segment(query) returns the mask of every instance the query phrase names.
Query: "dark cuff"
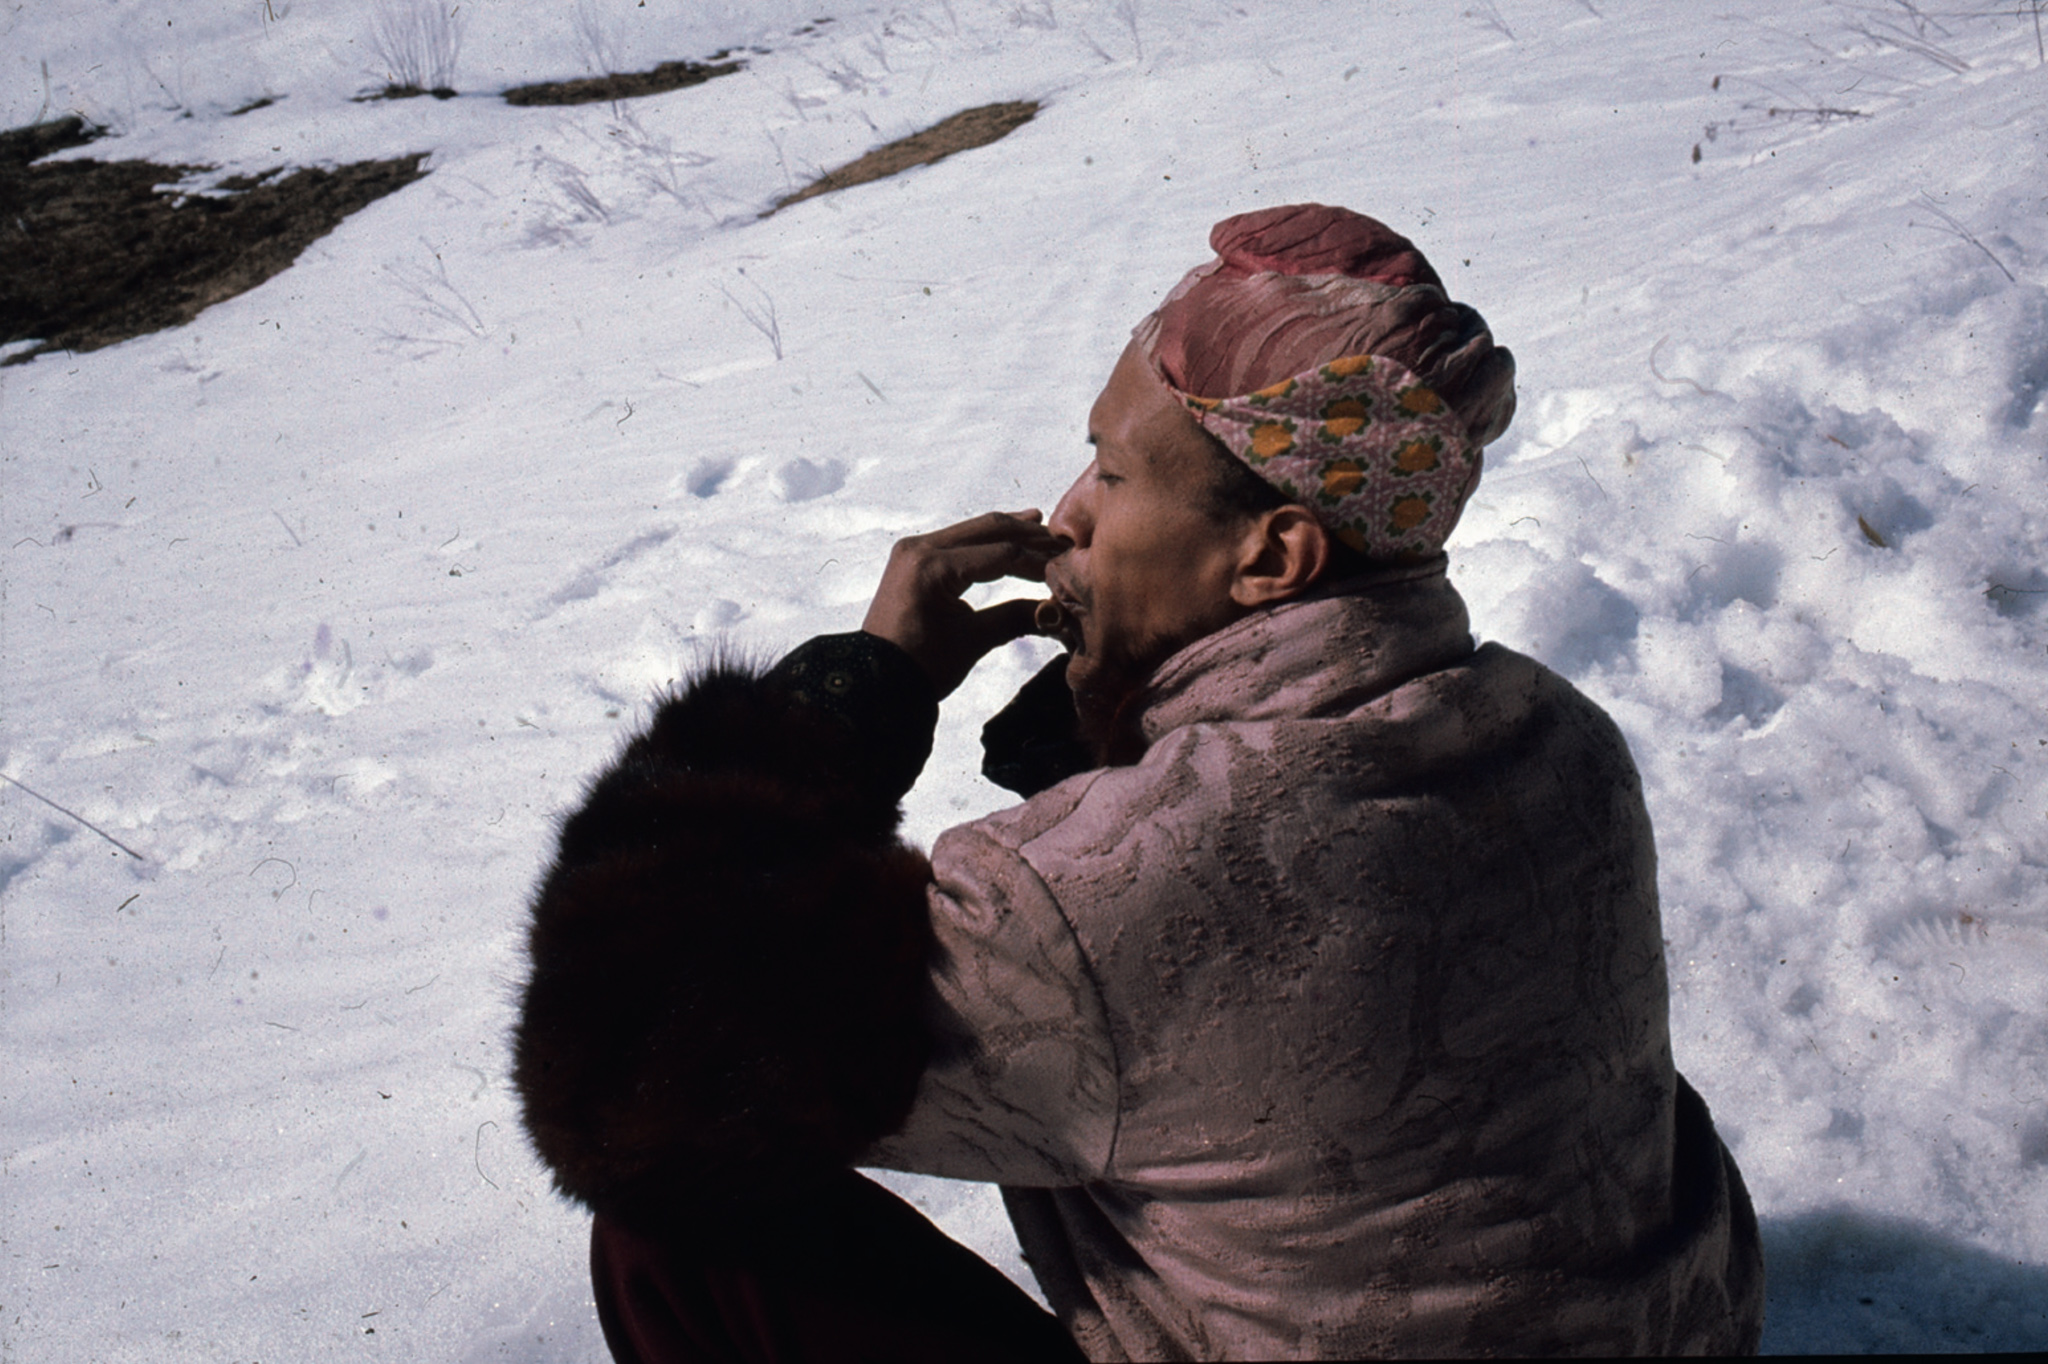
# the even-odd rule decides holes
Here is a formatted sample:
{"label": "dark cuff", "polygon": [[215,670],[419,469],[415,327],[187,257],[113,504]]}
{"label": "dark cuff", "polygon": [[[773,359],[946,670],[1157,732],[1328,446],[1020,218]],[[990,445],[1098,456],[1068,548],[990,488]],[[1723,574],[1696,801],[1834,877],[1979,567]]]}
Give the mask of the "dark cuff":
{"label": "dark cuff", "polygon": [[1073,775],[1099,766],[1080,737],[1078,716],[1064,676],[1071,654],[1062,654],[1051,661],[1023,687],[1014,699],[985,724],[981,735],[984,749],[983,774],[992,782],[1028,798]]}
{"label": "dark cuff", "polygon": [[935,690],[919,665],[899,647],[876,636],[860,631],[814,637],[788,654],[763,679],[807,709],[831,718],[852,737],[863,768],[859,779],[894,804],[910,790],[930,754],[939,711]]}

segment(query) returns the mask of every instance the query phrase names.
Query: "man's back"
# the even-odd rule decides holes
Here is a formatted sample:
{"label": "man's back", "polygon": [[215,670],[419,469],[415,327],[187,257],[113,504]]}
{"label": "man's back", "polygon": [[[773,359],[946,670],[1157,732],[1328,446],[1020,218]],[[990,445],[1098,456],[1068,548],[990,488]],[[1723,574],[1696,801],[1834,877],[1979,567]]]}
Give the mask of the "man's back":
{"label": "man's back", "polygon": [[1652,841],[1632,762],[1609,720],[1553,673],[1498,646],[1472,650],[1464,610],[1438,566],[1382,573],[1252,617],[1196,643],[1162,667],[1142,702],[1147,753],[1135,766],[1094,771],[941,839],[933,852],[940,1052],[905,1128],[870,1154],[875,1163],[1004,1182],[1024,1247],[1049,1297],[1092,1356],[1249,1357],[1753,1349],[1761,1288],[1753,1228],[1696,1099],[1675,1110]]}

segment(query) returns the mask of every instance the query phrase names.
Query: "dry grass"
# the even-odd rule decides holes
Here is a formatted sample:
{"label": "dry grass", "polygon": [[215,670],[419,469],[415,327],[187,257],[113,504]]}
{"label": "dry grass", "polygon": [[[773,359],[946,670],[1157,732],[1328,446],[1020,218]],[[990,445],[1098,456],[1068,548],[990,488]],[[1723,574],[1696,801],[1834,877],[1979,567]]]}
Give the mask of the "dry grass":
{"label": "dry grass", "polygon": [[617,73],[516,87],[505,92],[505,101],[516,106],[556,106],[621,100],[657,94],[690,87],[741,70],[745,64],[738,59],[724,60],[728,54],[721,51],[706,62],[676,61],[661,63],[647,72]]}
{"label": "dry grass", "polygon": [[797,203],[827,193],[886,178],[920,165],[935,163],[954,153],[994,143],[1032,119],[1041,107],[1035,100],[978,106],[951,116],[934,126],[885,145],[820,177],[809,185],[782,198],[759,216],[766,217]]}
{"label": "dry grass", "polygon": [[305,247],[363,206],[422,177],[423,153],[395,159],[225,179],[214,194],[189,197],[157,189],[200,168],[131,161],[68,160],[40,166],[30,163],[56,150],[89,142],[100,132],[75,117],[0,133],[0,316],[0,344],[31,339],[43,344],[7,357],[9,365],[49,350],[87,351],[189,321],[209,305],[253,288],[290,266]]}

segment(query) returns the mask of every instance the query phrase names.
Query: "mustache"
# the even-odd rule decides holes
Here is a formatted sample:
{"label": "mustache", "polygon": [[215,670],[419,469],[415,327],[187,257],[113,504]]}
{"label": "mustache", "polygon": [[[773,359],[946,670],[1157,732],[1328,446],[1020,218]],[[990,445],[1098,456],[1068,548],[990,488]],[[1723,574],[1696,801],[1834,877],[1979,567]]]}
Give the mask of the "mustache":
{"label": "mustache", "polygon": [[1065,610],[1077,607],[1085,612],[1092,605],[1092,595],[1085,586],[1073,580],[1056,559],[1046,566],[1044,581],[1053,601],[1049,604]]}

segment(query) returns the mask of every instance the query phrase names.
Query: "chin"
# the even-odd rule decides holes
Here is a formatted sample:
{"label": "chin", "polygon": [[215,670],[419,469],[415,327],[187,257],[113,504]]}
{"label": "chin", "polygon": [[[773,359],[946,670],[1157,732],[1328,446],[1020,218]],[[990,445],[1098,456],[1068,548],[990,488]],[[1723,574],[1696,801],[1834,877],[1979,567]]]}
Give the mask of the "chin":
{"label": "chin", "polygon": [[1062,639],[1069,652],[1065,676],[1070,690],[1079,698],[1085,695],[1093,695],[1097,690],[1099,668],[1097,660],[1085,651],[1085,646],[1078,641],[1070,643]]}
{"label": "chin", "polygon": [[1133,661],[1122,664],[1088,651],[1085,644],[1068,660],[1066,681],[1073,696],[1081,736],[1100,766],[1127,765],[1143,755],[1143,742],[1135,726],[1130,703],[1139,695],[1153,668]]}

